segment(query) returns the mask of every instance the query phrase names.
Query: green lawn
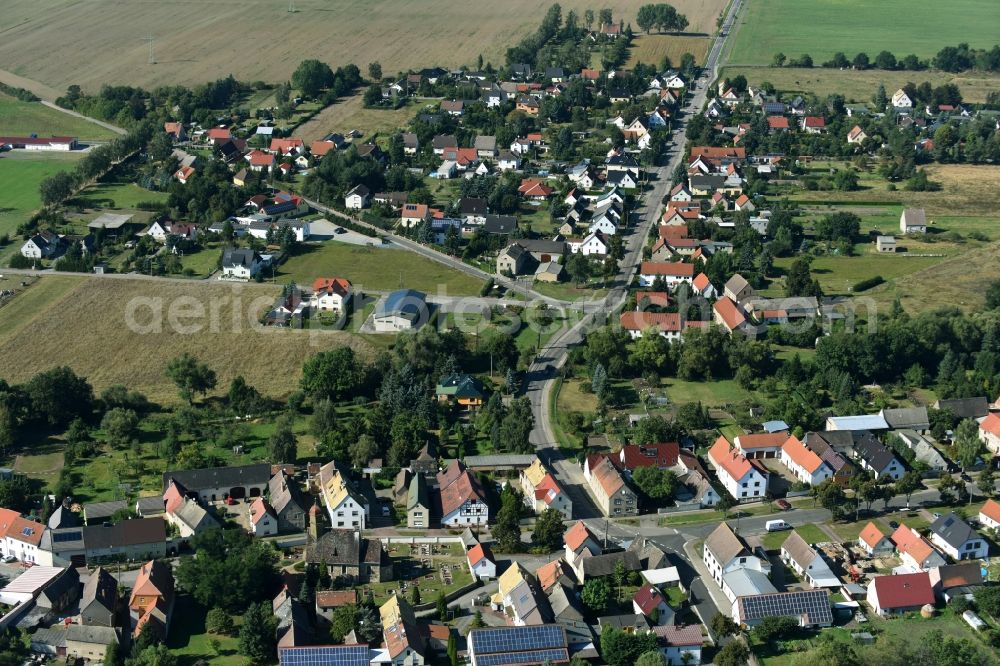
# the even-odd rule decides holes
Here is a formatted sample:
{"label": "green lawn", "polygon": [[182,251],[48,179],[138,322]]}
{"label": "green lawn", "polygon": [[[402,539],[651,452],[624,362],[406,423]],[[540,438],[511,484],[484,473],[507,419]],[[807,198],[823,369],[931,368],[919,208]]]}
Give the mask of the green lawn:
{"label": "green lawn", "polygon": [[736,403],[749,398],[751,394],[733,380],[705,381],[687,381],[675,378],[665,379],[665,387],[667,395],[673,403],[684,403],[699,402],[710,407]]}
{"label": "green lawn", "polygon": [[[179,666],[192,666],[195,662],[202,660],[222,666],[241,666],[247,660],[238,654],[238,637],[209,634],[205,627],[205,620],[208,609],[202,608],[190,596],[182,595],[177,600],[166,646],[179,658]],[[219,640],[220,650],[218,654],[213,650],[211,643],[213,639]],[[240,618],[234,618],[235,623],[239,626]]]}
{"label": "green lawn", "polygon": [[786,539],[790,536],[793,531],[797,532],[805,541],[811,544],[831,541],[830,537],[824,531],[814,524],[808,524],[801,526],[795,527],[794,530],[787,530],[775,532],[768,532],[762,539],[764,546],[769,550],[775,550],[779,549]]}
{"label": "green lawn", "polygon": [[850,59],[861,50],[872,58],[883,49],[893,52],[898,59],[912,52],[923,58],[932,56],[943,47],[968,42],[972,47],[989,49],[996,43],[997,27],[1000,23],[1000,4],[992,0],[953,0],[947,4],[947,20],[942,20],[942,5],[926,1],[886,0],[875,2],[868,0],[756,0],[746,5],[729,60],[732,64],[770,64],[774,54],[780,51],[793,58],[807,52],[818,65],[838,51],[844,52]]}
{"label": "green lawn", "polygon": [[[43,179],[60,171],[72,169],[80,154],[53,153],[47,154],[9,153],[0,153],[0,224],[0,235],[9,234],[13,237],[18,225],[28,220],[34,211],[41,206],[38,190],[39,184]],[[11,247],[0,248],[1,254],[9,254]]]}
{"label": "green lawn", "polygon": [[531,286],[534,290],[548,297],[563,300],[572,301],[580,299],[589,300],[594,300],[602,298],[607,294],[607,290],[597,282],[590,286],[578,287],[574,284],[565,282],[555,283],[550,283],[537,281]]}
{"label": "green lawn", "polygon": [[47,107],[38,102],[24,102],[4,94],[0,93],[0,136],[28,136],[35,134],[41,137],[54,136],[70,136],[85,140],[105,140],[113,138],[118,135],[96,124]]}
{"label": "green lawn", "polygon": [[75,200],[81,202],[85,207],[102,208],[131,209],[136,207],[139,203],[150,202],[161,203],[167,201],[168,193],[151,191],[129,182],[109,182],[94,185],[83,191]]}
{"label": "green lawn", "polygon": [[283,281],[294,281],[300,284],[311,284],[316,277],[325,276],[344,277],[351,281],[356,289],[391,290],[402,288],[411,288],[423,291],[430,295],[441,293],[449,295],[478,295],[482,286],[482,282],[470,276],[409,251],[376,247],[358,246],[334,242],[308,244],[295,256],[278,268],[277,277]]}

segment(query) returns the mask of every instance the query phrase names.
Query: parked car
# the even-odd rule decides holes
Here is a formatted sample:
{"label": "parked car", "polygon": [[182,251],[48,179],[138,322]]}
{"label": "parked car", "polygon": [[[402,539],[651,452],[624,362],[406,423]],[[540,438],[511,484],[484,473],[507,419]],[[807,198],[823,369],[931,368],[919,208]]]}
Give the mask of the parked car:
{"label": "parked car", "polygon": [[889,525],[893,530],[898,529],[899,525],[900,524],[896,521],[889,521]]}
{"label": "parked car", "polygon": [[779,508],[784,511],[787,511],[793,509],[789,502],[784,499],[779,499],[775,502]]}

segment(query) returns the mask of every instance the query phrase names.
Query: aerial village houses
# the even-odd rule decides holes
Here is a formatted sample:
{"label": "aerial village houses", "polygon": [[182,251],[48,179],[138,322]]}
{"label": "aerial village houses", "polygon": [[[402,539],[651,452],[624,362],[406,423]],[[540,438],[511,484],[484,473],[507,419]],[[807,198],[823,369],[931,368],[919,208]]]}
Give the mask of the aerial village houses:
{"label": "aerial village houses", "polygon": [[922,571],[917,573],[894,575],[875,576],[868,585],[866,601],[879,616],[887,616],[919,611],[925,605],[934,605],[935,597],[927,571]]}
{"label": "aerial village houses", "polygon": [[841,584],[839,579],[832,571],[820,552],[804,540],[797,531],[793,531],[783,543],[780,551],[782,560],[788,565],[813,588],[838,588]]}
{"label": "aerial village houses", "polygon": [[895,531],[891,537],[903,563],[910,566],[915,570],[924,570],[947,564],[945,558],[927,540],[918,533],[902,523]]}
{"label": "aerial village houses", "polygon": [[938,548],[954,560],[958,561],[968,559],[981,559],[986,557],[988,553],[988,542],[967,523],[954,513],[950,512],[937,518],[930,526],[931,542]]}
{"label": "aerial village houses", "polygon": [[739,502],[748,502],[762,499],[766,496],[768,481],[768,471],[758,460],[747,458],[736,449],[732,448],[724,436],[720,436],[708,452],[708,458],[715,468],[719,479],[727,491]]}
{"label": "aerial village houses", "polygon": [[706,538],[703,547],[703,559],[711,576],[720,587],[725,591],[724,578],[726,574],[743,569],[751,569],[759,573],[765,572],[767,567],[760,559],[753,555],[752,551],[746,541],[732,530],[727,523],[723,522]]}
{"label": "aerial village houses", "polygon": [[781,447],[781,461],[795,476],[801,482],[813,486],[817,486],[827,479],[832,477],[833,471],[818,455],[811,451],[796,437],[790,436]]}
{"label": "aerial village houses", "polygon": [[869,556],[891,555],[895,548],[891,540],[880,529],[875,523],[870,521],[862,530],[859,535],[858,544]]}
{"label": "aerial village houses", "polygon": [[441,524],[450,527],[488,524],[489,508],[486,502],[485,494],[477,478],[467,470],[462,462],[454,459],[447,469],[437,475],[441,504]]}
{"label": "aerial village houses", "polygon": [[995,530],[1000,528],[1000,503],[992,499],[988,499],[980,510],[978,517],[980,523],[984,526]]}
{"label": "aerial village houses", "polygon": [[327,509],[331,527],[340,528],[364,529],[368,518],[368,504],[366,500],[353,486],[346,477],[337,467],[336,461],[332,461],[321,467],[319,474],[319,486]]}
{"label": "aerial village houses", "polygon": [[525,502],[537,515],[549,508],[556,509],[569,521],[572,517],[572,501],[556,480],[554,476],[545,466],[540,459],[536,458],[532,464],[520,472],[521,487]]}
{"label": "aerial village houses", "polygon": [[587,457],[584,463],[584,477],[599,508],[605,516],[638,515],[638,499],[636,493],[629,487],[621,473],[617,469],[608,456],[599,454]]}

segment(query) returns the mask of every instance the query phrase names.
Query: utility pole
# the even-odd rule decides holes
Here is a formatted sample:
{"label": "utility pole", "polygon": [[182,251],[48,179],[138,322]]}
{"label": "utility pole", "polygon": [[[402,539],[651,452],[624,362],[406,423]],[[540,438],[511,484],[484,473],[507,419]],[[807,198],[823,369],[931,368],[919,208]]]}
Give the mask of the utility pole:
{"label": "utility pole", "polygon": [[144,41],[148,43],[148,57],[147,64],[151,65],[156,64],[154,46],[155,38],[150,34],[145,37],[140,39],[140,41]]}

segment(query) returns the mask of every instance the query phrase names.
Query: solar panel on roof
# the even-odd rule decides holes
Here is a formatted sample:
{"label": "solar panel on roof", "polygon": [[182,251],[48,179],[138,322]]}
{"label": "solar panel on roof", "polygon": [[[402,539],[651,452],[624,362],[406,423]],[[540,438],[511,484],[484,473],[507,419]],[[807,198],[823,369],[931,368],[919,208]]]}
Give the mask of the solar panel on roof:
{"label": "solar panel on roof", "polygon": [[568,652],[564,647],[560,649],[536,650],[524,652],[490,654],[476,657],[477,666],[508,666],[536,664],[563,662],[569,661]]}
{"label": "solar panel on roof", "polygon": [[78,531],[72,532],[52,532],[52,540],[56,543],[62,543],[72,541],[77,541],[82,539],[82,533]]}
{"label": "solar panel on roof", "polygon": [[790,616],[797,617],[807,614],[809,623],[816,624],[822,624],[832,622],[832,615],[828,595],[824,590],[786,593],[741,597],[740,601],[744,611],[744,619],[752,620],[775,616]]}
{"label": "solar panel on roof", "polygon": [[[565,653],[566,641],[563,627],[555,625],[540,625],[510,628],[478,629],[470,632],[471,647],[476,655],[477,663],[487,666],[481,659],[487,655],[497,655],[513,658],[515,654],[533,651],[532,657],[522,657],[520,661],[490,662],[495,665],[500,663],[519,664],[536,663],[534,655],[539,651],[562,649]],[[536,662],[541,663],[545,658]]]}
{"label": "solar panel on roof", "polygon": [[369,648],[363,645],[342,645],[338,646],[324,646],[287,648],[280,651],[279,658],[281,666],[366,666],[370,663]]}

